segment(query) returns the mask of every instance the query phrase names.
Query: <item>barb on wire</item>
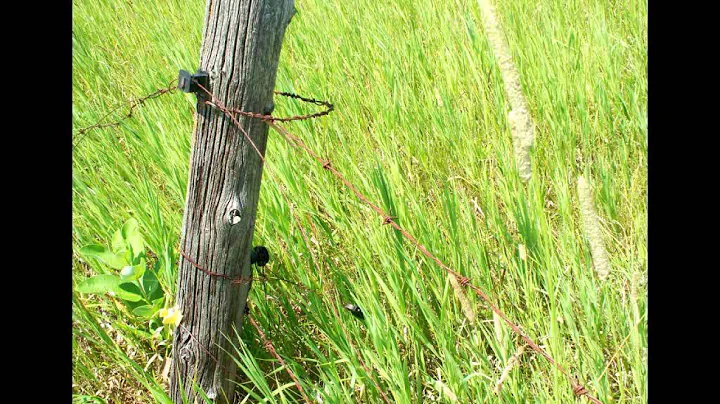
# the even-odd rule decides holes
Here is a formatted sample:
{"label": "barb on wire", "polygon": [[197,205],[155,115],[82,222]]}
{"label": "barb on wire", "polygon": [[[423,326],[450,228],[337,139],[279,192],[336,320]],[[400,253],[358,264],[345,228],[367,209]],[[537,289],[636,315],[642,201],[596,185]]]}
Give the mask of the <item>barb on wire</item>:
{"label": "barb on wire", "polygon": [[75,136],[76,140],[73,145],[74,150],[90,131],[96,129],[112,127],[118,127],[121,122],[132,117],[135,109],[143,104],[147,101],[168,93],[173,93],[177,86],[172,84],[174,82],[178,79],[172,79],[166,88],[161,88],[150,94],[133,100],[129,102],[129,108],[127,114],[115,121],[110,123],[101,123],[125,104],[119,105],[111,110],[98,120],[95,124],[82,128],[77,131]]}

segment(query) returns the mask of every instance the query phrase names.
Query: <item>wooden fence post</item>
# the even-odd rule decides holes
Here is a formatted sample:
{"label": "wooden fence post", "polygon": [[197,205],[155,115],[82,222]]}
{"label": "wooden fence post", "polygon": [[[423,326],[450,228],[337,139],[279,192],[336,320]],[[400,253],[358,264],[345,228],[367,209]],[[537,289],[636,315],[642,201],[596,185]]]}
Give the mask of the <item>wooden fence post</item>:
{"label": "wooden fence post", "polygon": [[[217,108],[198,102],[197,121],[195,129],[180,247],[183,253],[198,265],[210,271],[234,278],[252,276],[250,257],[262,171],[262,160],[239,128]],[[285,30],[294,13],[294,0],[208,0],[201,52],[200,69],[209,73],[209,89],[227,108],[262,113],[271,111],[278,62]],[[170,397],[176,403],[181,403],[185,394],[188,403],[203,402],[193,384],[216,402],[232,402],[235,392],[235,384],[229,381],[235,378],[236,367],[224,350],[232,350],[226,336],[233,336],[233,326],[241,330],[250,283],[236,284],[224,277],[212,276],[200,270],[181,254],[176,301],[184,317],[175,331],[173,345],[173,360],[170,379]],[[260,120],[236,116],[263,156],[266,148],[268,125]]]}

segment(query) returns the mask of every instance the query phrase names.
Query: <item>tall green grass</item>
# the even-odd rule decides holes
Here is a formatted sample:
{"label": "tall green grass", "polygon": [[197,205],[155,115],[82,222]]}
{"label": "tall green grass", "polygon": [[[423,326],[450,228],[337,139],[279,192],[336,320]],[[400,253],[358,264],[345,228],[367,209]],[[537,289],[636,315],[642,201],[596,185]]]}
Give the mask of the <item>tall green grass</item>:
{"label": "tall green grass", "polygon": [[[332,101],[337,110],[328,117],[291,124],[288,128],[345,174],[360,190],[386,209],[428,249],[489,294],[500,307],[603,402],[645,402],[647,395],[646,275],[647,271],[647,3],[638,1],[519,1],[495,3],[536,125],[532,180],[525,186],[516,173],[501,74],[484,34],[477,2],[470,0],[443,2],[425,0],[382,2],[297,0],[297,12],[285,35],[276,88]],[[265,272],[308,285],[315,293],[279,281],[253,285],[251,311],[311,397],[328,402],[383,402],[368,370],[393,402],[571,402],[576,399],[566,378],[531,350],[526,350],[495,397],[491,389],[521,342],[477,297],[471,295],[480,322],[469,327],[445,274],[397,234],[316,163],[271,131],[254,240],[268,247],[273,257]],[[73,240],[76,252],[87,243],[105,243],[130,216],[137,219],[150,250],[166,263],[160,275],[166,294],[174,296],[180,231],[187,178],[195,99],[177,92],[148,102],[118,128],[91,131],[73,152]],[[197,69],[205,2],[167,1],[75,1],[73,26],[74,122],[76,129],[93,123],[111,108],[166,85],[182,69]],[[162,360],[170,350],[158,343],[110,297],[76,295],[74,302],[74,389],[78,401],[94,395],[112,402],[163,402]],[[245,327],[234,355],[247,376],[241,381],[247,401],[296,402],[301,398],[286,373],[264,349],[251,327]],[[582,231],[576,186],[580,174],[595,187],[595,200],[612,269],[608,281],[598,282]],[[76,254],[73,281],[110,270]],[[307,110],[305,105],[279,98],[275,114],[288,115]],[[367,320],[362,324],[338,306],[350,302],[360,304]],[[293,215],[279,188],[283,187],[293,203]],[[527,250],[526,260],[520,258],[520,244]]]}

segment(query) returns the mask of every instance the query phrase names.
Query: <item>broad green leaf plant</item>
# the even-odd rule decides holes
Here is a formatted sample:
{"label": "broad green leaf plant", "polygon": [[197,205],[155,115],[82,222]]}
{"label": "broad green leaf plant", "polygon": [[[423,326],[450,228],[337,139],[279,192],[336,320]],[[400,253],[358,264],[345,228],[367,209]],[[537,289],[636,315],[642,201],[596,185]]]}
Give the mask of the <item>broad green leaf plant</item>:
{"label": "broad green leaf plant", "polygon": [[88,278],[76,287],[77,292],[86,294],[109,295],[122,301],[126,306],[128,315],[135,321],[148,323],[148,327],[152,334],[160,340],[160,346],[168,342],[172,328],[178,325],[182,318],[182,313],[176,308],[168,307],[171,298],[165,295],[156,274],[163,264],[160,259],[155,260],[149,269],[145,242],[140,232],[137,220],[131,218],[119,229],[115,232],[110,246],[93,244],[83,247],[80,251],[84,257],[96,259],[107,272]]}

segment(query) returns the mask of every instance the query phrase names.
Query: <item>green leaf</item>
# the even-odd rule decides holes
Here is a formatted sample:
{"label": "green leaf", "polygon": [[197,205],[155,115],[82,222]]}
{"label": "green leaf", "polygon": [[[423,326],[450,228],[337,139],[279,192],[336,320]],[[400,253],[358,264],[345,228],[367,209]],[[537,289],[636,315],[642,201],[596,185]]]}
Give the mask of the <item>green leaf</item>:
{"label": "green leaf", "polygon": [[113,291],[118,288],[121,281],[120,278],[114,275],[105,274],[101,275],[98,275],[87,279],[81,283],[76,287],[76,291],[81,293],[96,294],[102,294]]}
{"label": "green leaf", "polygon": [[126,266],[122,269],[120,274],[123,281],[132,281],[137,280],[141,278],[145,272],[145,267],[144,262],[143,264],[132,266]]}
{"label": "green leaf", "polygon": [[127,266],[123,268],[120,273],[121,279],[126,280],[130,280],[127,278],[130,278],[134,273],[135,272],[133,266]]}
{"label": "green leaf", "polygon": [[122,253],[126,252],[127,248],[122,232],[122,228],[119,228],[113,235],[111,246],[113,251],[117,253]]}
{"label": "green leaf", "polygon": [[133,260],[136,260],[141,257],[145,255],[145,243],[142,237],[138,233],[127,240],[129,246],[131,247],[133,256]]}
{"label": "green leaf", "polygon": [[115,291],[119,298],[132,302],[137,302],[142,300],[142,292],[136,284],[127,282],[125,283],[121,283]]}
{"label": "green leaf", "polygon": [[[159,282],[153,270],[146,270],[142,278],[141,285],[149,301],[153,301],[163,296],[162,290],[161,290]],[[159,265],[155,265],[156,269]]]}
{"label": "green leaf", "polygon": [[138,257],[144,253],[145,243],[140,233],[138,223],[136,219],[130,218],[122,227],[120,230],[120,239],[122,239],[122,246],[118,245],[118,247],[132,251],[132,259],[133,261]]}
{"label": "green leaf", "polygon": [[150,305],[143,305],[136,308],[132,311],[134,315],[148,319],[152,317],[157,311],[154,306]]}
{"label": "green leaf", "polygon": [[128,283],[122,283],[121,279],[114,275],[104,274],[95,276],[84,281],[75,288],[77,292],[91,294],[102,294],[112,292],[120,298],[132,302],[137,302],[142,300],[142,293],[136,284]]}
{"label": "green leaf", "polygon": [[[149,328],[153,333],[162,331],[161,329],[164,327],[159,317],[155,317],[150,320],[149,324]],[[160,329],[160,331],[157,330]]]}
{"label": "green leaf", "polygon": [[120,269],[124,267],[127,263],[127,262],[122,255],[115,254],[105,247],[105,246],[94,244],[81,248],[80,253],[88,257],[96,258],[100,260],[109,266],[115,269]]}
{"label": "green leaf", "polygon": [[173,403],[165,392],[161,389],[156,387],[157,386],[147,385],[148,388],[151,392],[153,396],[156,401],[162,404],[173,404]]}
{"label": "green leaf", "polygon": [[[147,304],[147,302],[143,299],[136,301],[127,300],[123,300],[126,306],[128,311],[132,312],[134,310],[139,307]],[[122,294],[126,294],[129,292],[122,290]]]}

